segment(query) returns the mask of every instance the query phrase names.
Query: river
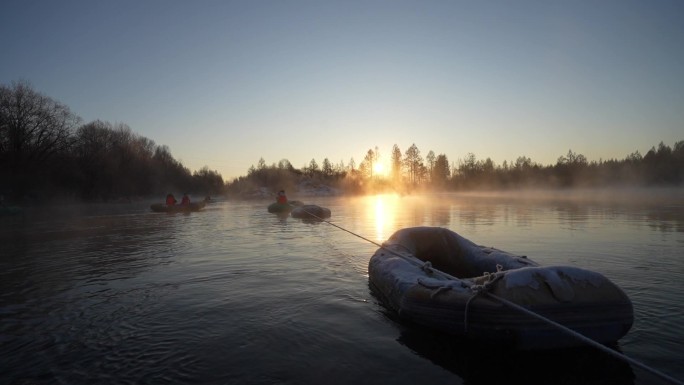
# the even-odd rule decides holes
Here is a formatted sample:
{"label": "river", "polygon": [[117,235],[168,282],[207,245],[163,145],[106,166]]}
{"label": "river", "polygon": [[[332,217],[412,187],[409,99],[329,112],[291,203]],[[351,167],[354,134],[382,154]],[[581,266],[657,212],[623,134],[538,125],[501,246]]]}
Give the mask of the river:
{"label": "river", "polygon": [[542,352],[512,352],[451,339],[401,322],[370,292],[367,271],[369,256],[397,229],[413,226],[447,227],[476,243],[526,255],[542,265],[570,265],[600,272],[621,287],[634,302],[635,322],[630,332],[617,343],[619,352],[684,382],[684,201],[679,194],[626,194],[587,192],[584,196],[528,194],[439,194],[416,196],[383,195],[359,197],[290,197],[331,209],[333,225],[273,215],[265,210],[270,201],[221,200],[210,204],[201,212],[170,214],[151,212],[149,202],[26,209],[22,216],[0,217],[0,384],[411,384],[419,383],[512,384],[666,384],[660,377],[589,348]]}

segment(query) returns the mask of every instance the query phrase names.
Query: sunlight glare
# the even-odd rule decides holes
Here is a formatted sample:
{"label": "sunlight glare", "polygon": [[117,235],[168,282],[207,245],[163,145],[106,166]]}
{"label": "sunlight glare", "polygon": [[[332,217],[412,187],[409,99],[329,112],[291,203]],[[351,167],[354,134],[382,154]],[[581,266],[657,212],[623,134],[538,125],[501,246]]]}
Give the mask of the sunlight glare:
{"label": "sunlight glare", "polygon": [[374,202],[375,214],[376,236],[376,240],[381,241],[386,240],[390,233],[394,231],[392,228],[395,224],[396,197],[388,195],[377,195]]}
{"label": "sunlight glare", "polygon": [[376,176],[384,176],[385,174],[385,169],[383,164],[379,162],[376,162],[373,167],[373,171]]}

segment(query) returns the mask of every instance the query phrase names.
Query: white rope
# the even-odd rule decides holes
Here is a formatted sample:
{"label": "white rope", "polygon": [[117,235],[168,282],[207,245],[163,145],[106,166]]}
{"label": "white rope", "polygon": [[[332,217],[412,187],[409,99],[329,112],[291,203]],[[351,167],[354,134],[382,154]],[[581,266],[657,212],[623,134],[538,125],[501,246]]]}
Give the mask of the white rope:
{"label": "white rope", "polygon": [[319,220],[326,223],[366,241],[388,252],[393,255],[403,259],[427,272],[425,269],[429,269],[431,274],[434,274],[450,280],[462,281],[459,279],[449,274],[436,269],[431,266],[430,262],[425,262],[412,255],[403,255],[380,244],[353,232],[335,224],[308,211],[301,209],[306,213]]}
{"label": "white rope", "polygon": [[[616,358],[620,359],[647,371],[673,384],[680,385],[684,385],[684,383],[660,371],[659,371],[595,341],[560,324],[503,298],[496,296],[488,291],[489,287],[497,280],[504,275],[501,273],[503,269],[501,265],[497,265],[497,273],[485,273],[487,280],[484,284],[480,285],[471,284],[470,288],[474,293],[466,303],[464,328],[467,333],[467,327],[468,309],[471,301],[480,294],[483,294],[502,303],[503,304],[557,328],[561,331]],[[305,210],[302,210],[312,216],[337,228],[369,242],[390,253],[403,259],[408,261],[424,270],[427,269],[433,274],[439,275],[445,278],[462,282],[464,281],[439,270],[424,262],[414,256],[406,256],[389,249],[382,245],[315,215]]]}
{"label": "white rope", "polygon": [[468,317],[469,307],[472,300],[482,292],[478,291],[475,291],[473,295],[470,297],[466,303],[464,314],[464,334],[468,334]]}
{"label": "white rope", "polygon": [[496,265],[497,271],[498,272],[494,273],[485,272],[484,275],[486,277],[486,281],[480,285],[476,285],[474,284],[469,287],[473,293],[466,303],[464,314],[464,334],[468,334],[468,316],[470,303],[480,294],[488,291],[490,286],[496,281],[504,275],[501,273],[503,270],[503,266],[499,264]]}

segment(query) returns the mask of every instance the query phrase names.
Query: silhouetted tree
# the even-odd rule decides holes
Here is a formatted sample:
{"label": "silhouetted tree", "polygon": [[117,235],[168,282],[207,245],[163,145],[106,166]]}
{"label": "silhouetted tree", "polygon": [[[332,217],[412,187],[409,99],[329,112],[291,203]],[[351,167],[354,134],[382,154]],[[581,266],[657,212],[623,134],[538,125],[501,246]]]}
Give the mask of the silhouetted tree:
{"label": "silhouetted tree", "polygon": [[111,128],[107,123],[97,120],[84,125],[77,129],[74,150],[83,177],[81,183],[81,194],[84,199],[96,199],[102,192],[110,190],[114,182],[112,173],[115,165],[109,163],[109,159],[113,150],[113,141]]}
{"label": "silhouetted tree", "polygon": [[402,154],[398,146],[395,144],[393,147],[391,155],[391,171],[392,179],[395,184],[401,182],[402,176]]}
{"label": "silhouetted tree", "polygon": [[286,159],[281,159],[278,164],[278,168],[282,170],[293,170],[294,168],[290,162],[290,161]]}
{"label": "silhouetted tree", "polygon": [[27,82],[13,82],[11,87],[0,85],[0,166],[0,179],[9,183],[14,195],[23,196],[28,189],[39,184],[46,178],[50,178],[53,166],[57,166],[50,161],[58,155],[68,151],[72,141],[72,133],[80,119],[70,111],[68,107],[35,91]]}
{"label": "silhouetted tree", "polygon": [[407,171],[409,184],[410,183],[415,185],[420,182],[423,172],[424,167],[422,158],[419,150],[415,144],[412,144],[406,152],[404,156],[403,163]]}
{"label": "silhouetted tree", "polygon": [[189,190],[192,183],[190,171],[172,156],[170,150],[165,144],[157,147],[153,156],[153,160],[156,173],[158,177],[158,185],[155,191],[163,191],[176,189],[185,191]]}
{"label": "silhouetted tree", "polygon": [[431,174],[431,181],[433,186],[440,188],[444,188],[446,185],[450,176],[449,162],[446,155],[440,154],[435,159]]}
{"label": "silhouetted tree", "polygon": [[378,148],[376,145],[375,150],[369,149],[359,167],[359,169],[364,177],[371,179],[373,178],[374,170],[375,165],[379,158],[379,153]]}
{"label": "silhouetted tree", "polygon": [[433,171],[435,165],[436,157],[435,153],[431,150],[430,150],[427,155],[425,161],[426,159],[428,174],[432,179],[432,175]]}
{"label": "silhouetted tree", "polygon": [[458,168],[459,174],[463,177],[467,179],[474,179],[478,173],[478,164],[476,156],[472,153],[468,153],[462,161],[461,160]]}
{"label": "silhouetted tree", "polygon": [[205,166],[201,169],[193,173],[193,191],[209,195],[218,194],[222,194],[224,190],[224,182],[222,176],[216,170],[210,170],[208,166]]}
{"label": "silhouetted tree", "polygon": [[309,164],[308,171],[309,175],[312,177],[319,171],[319,167],[317,163],[313,157]]}
{"label": "silhouetted tree", "polygon": [[569,150],[566,156],[559,157],[555,166],[554,169],[556,176],[563,187],[569,187],[582,180],[586,175],[585,171],[588,165],[587,159],[584,155],[575,153],[571,150]]}
{"label": "silhouetted tree", "polygon": [[[677,162],[673,152],[671,148],[660,141],[657,151],[653,146],[643,158],[644,169],[646,176],[646,180],[649,184],[664,185],[675,183],[681,183],[682,164]],[[675,143],[677,156],[681,155],[681,143]]]}
{"label": "silhouetted tree", "polygon": [[328,159],[329,158],[325,158],[323,161],[322,168],[322,173],[325,177],[329,177],[333,175],[333,169],[332,165]]}
{"label": "silhouetted tree", "polygon": [[335,166],[335,170],[334,171],[337,177],[343,176],[347,171],[347,169],[343,160],[340,160],[339,164]]}

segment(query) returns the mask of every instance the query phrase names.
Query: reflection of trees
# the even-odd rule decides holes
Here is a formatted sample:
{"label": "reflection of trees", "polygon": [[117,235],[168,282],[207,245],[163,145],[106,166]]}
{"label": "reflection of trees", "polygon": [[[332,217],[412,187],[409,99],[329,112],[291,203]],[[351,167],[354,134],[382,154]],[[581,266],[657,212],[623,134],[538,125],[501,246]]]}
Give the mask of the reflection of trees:
{"label": "reflection of trees", "polygon": [[650,227],[655,228],[663,232],[675,231],[677,232],[684,233],[684,211],[676,207],[670,210],[666,207],[661,207],[648,210],[646,216],[648,219],[648,223]]}
{"label": "reflection of trees", "polygon": [[3,280],[3,285],[23,285],[27,276],[41,284],[32,289],[56,293],[72,288],[76,281],[89,277],[94,278],[111,279],[117,275],[129,277],[159,263],[170,254],[165,250],[178,246],[179,242],[169,243],[168,239],[182,233],[181,223],[169,216],[140,216],[120,215],[121,207],[116,205],[76,206],[56,206],[34,214],[31,219],[20,223],[16,228],[1,228],[0,241],[9,248],[0,252],[0,257],[12,256],[13,264]]}
{"label": "reflection of trees", "polygon": [[459,219],[462,224],[471,228],[479,226],[488,225],[490,226],[496,223],[499,214],[497,213],[498,209],[498,205],[495,205],[479,202],[475,199],[472,200],[464,201],[461,206],[459,214]]}
{"label": "reflection of trees", "polygon": [[502,212],[501,213],[502,221],[505,223],[509,223],[511,220],[517,227],[531,227],[533,223],[534,218],[533,211],[533,207],[527,204],[504,204],[501,208]]}
{"label": "reflection of trees", "polygon": [[587,205],[573,202],[564,202],[555,206],[555,210],[558,215],[558,219],[559,223],[566,223],[573,228],[586,224],[590,220],[591,210]]}
{"label": "reflection of trees", "polygon": [[432,210],[432,219],[431,223],[436,226],[448,227],[451,221],[451,205],[446,204],[446,202],[439,201],[431,206]]}

